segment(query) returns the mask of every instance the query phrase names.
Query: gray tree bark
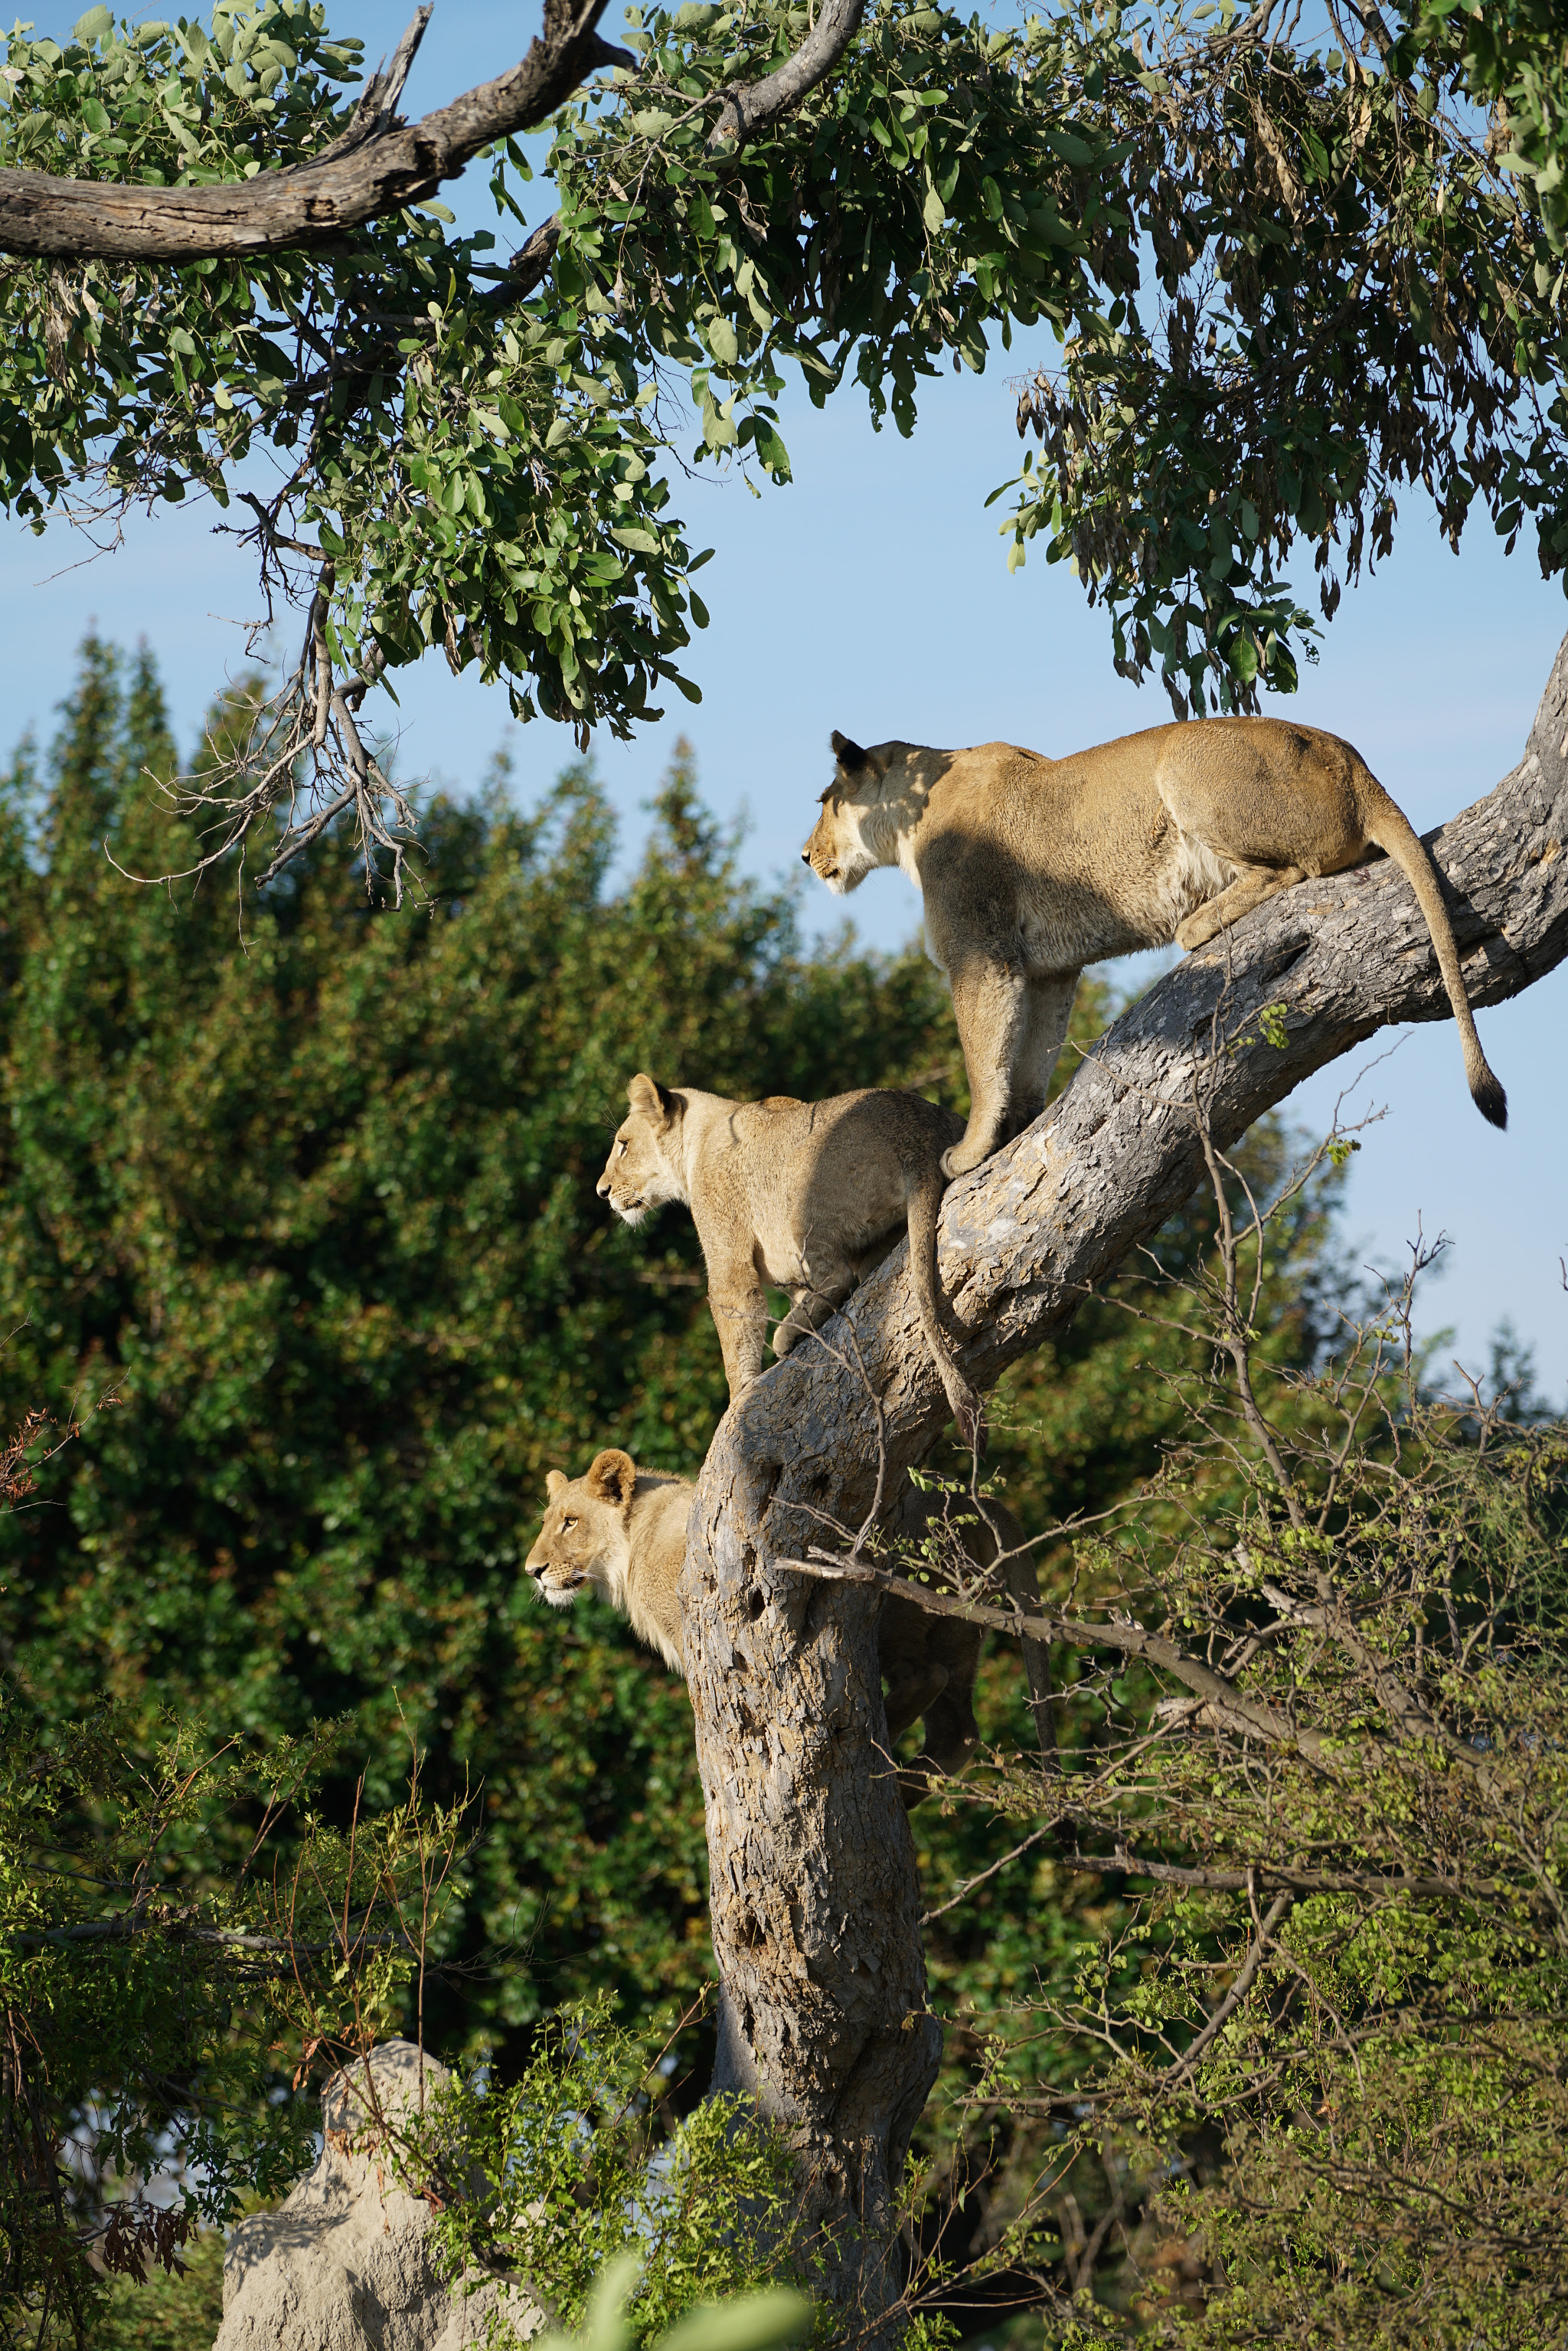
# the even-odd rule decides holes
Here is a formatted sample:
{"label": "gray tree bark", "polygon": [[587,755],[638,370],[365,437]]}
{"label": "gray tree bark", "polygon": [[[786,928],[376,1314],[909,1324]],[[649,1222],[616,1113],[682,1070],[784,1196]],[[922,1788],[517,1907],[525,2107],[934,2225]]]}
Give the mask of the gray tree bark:
{"label": "gray tree bark", "polygon": [[[831,2274],[838,2295],[882,2309],[895,2301],[899,2278],[886,2228],[908,2139],[936,2074],[941,2032],[927,2004],[914,1843],[880,1748],[886,1737],[876,1666],[876,1590],[792,1573],[784,1563],[828,1540],[821,1515],[855,1528],[874,1494],[881,1443],[889,1478],[921,1459],[941,1432],[948,1409],[924,1344],[903,1246],[820,1335],[774,1368],[719,1425],[697,1489],[681,1594],[711,1863],[712,1927],[724,2003],[715,2088],[746,2091],[792,2131],[802,2158],[807,2218],[841,2237]],[[1116,1023],[1045,1116],[946,1196],[938,1256],[943,1286],[972,1334],[961,1362],[978,1391],[1072,1318],[1083,1297],[1191,1196],[1206,1172],[1197,1105],[1221,1149],[1310,1074],[1388,1024],[1451,1017],[1425,923],[1406,882],[1383,859],[1364,869],[1293,888],[1188,958]],[[1444,874],[1472,1004],[1512,998],[1568,956],[1568,639],[1563,640],[1521,762],[1488,797],[1427,839]],[[1518,1096],[1561,1080],[1555,1071],[1500,1071]],[[1452,1115],[1473,1118],[1455,1041]],[[1261,1034],[1260,1011],[1282,1007],[1283,1049]]]}

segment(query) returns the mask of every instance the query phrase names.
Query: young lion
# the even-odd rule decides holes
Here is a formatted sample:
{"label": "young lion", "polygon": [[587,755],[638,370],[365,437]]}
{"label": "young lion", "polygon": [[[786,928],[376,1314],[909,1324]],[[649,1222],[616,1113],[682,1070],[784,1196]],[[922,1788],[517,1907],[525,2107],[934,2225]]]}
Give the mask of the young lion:
{"label": "young lion", "polygon": [[672,1199],[690,1207],[706,1261],[710,1301],[733,1402],[760,1375],[767,1332],[767,1290],[783,1289],[794,1302],[773,1337],[774,1354],[781,1357],[835,1312],[859,1281],[884,1259],[907,1224],[913,1281],[926,1343],[966,1444],[979,1441],[980,1405],[955,1362],[945,1331],[936,1259],[936,1223],[944,1184],[942,1153],[963,1130],[955,1115],[910,1092],[866,1090],[813,1104],[779,1096],[748,1104],[690,1089],[664,1089],[641,1072],[628,1085],[630,1113],[619,1129],[597,1191],[631,1225]]}
{"label": "young lion", "polygon": [[[684,1672],[684,1637],[677,1592],[695,1487],[687,1480],[639,1470],[625,1451],[601,1450],[583,1477],[570,1481],[557,1469],[546,1473],[549,1501],[541,1531],[525,1565],[547,1603],[564,1609],[590,1585],[629,1620],[639,1637]],[[899,1774],[905,1802],[911,1806],[928,1792],[930,1774],[956,1775],[964,1769],[979,1738],[971,1702],[982,1637],[978,1628],[891,1596],[884,1601],[879,1625],[879,1658],[890,1742],[918,1719],[925,1719],[924,1751]],[[925,1497],[907,1484],[883,1522],[889,1534],[916,1541],[942,1508],[940,1497]],[[957,1529],[965,1549],[977,1564],[988,1565],[997,1554],[997,1542],[987,1526],[976,1522]],[[986,1509],[1008,1551],[1022,1543],[1021,1529],[1006,1507],[990,1501]]]}
{"label": "young lion", "polygon": [[1411,884],[1427,925],[1461,1038],[1468,1084],[1484,1117],[1504,1127],[1507,1098],[1480,1050],[1437,868],[1408,822],[1350,745],[1322,732],[1278,719],[1218,718],[1155,728],[1057,761],[1001,742],[949,752],[892,740],[868,751],[835,732],[838,769],[801,857],[836,893],[853,890],[873,868],[897,863],[923,893],[928,954],[948,975],[973,1102],[967,1130],[942,1162],[950,1177],[972,1169],[1039,1113],[1065,1034],[1080,970],[1092,961],[1174,941],[1193,950],[1285,887],[1356,866],[1371,845],[1385,851]]}

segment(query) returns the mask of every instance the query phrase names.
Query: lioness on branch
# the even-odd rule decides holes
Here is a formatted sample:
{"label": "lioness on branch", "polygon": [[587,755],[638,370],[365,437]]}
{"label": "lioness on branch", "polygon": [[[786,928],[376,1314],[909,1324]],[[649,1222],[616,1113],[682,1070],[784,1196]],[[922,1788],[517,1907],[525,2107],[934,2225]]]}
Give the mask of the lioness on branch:
{"label": "lioness on branch", "polygon": [[1480,1050],[1437,869],[1406,818],[1347,742],[1286,720],[1232,717],[1160,726],[1059,760],[1000,742],[953,752],[891,741],[868,751],[835,732],[838,768],[801,857],[836,893],[848,893],[876,867],[898,864],[923,893],[928,953],[948,975],[973,1105],[966,1135],[942,1160],[949,1176],[968,1172],[1039,1114],[1065,1036],[1079,974],[1088,963],[1173,942],[1194,951],[1283,890],[1345,872],[1375,848],[1390,857],[1412,886],[1431,937],[1462,1043],[1467,1080],[1479,1110],[1495,1126],[1506,1126],[1506,1096]]}
{"label": "lioness on branch", "polygon": [[[803,2158],[810,2218],[839,2234],[841,2298],[883,2309],[896,2304],[901,2273],[890,2231],[904,2151],[937,2068],[941,2035],[926,1995],[914,1845],[894,1791],[873,1772],[880,1713],[874,1592],[854,1583],[827,1586],[784,1565],[821,1543],[823,1515],[851,1529],[862,1521],[878,1482],[921,1460],[946,1423],[948,1400],[926,1347],[904,1249],[897,1247],[822,1332],[832,1348],[800,1348],[748,1390],[721,1424],[696,1489],[682,1586],[686,1666],[707,1814],[714,1944],[723,1991],[716,2081],[786,2120]],[[1193,953],[1111,1028],[1049,1112],[945,1193],[938,1234],[940,1283],[967,1328],[962,1369],[977,1393],[1071,1321],[1083,1300],[1204,1181],[1207,1145],[1222,1150],[1308,1076],[1389,1023],[1447,1018],[1456,1009],[1421,909],[1392,861],[1281,888]],[[1430,838],[1466,997],[1483,1006],[1515,996],[1568,956],[1568,640],[1563,643],[1521,762],[1495,790]]]}

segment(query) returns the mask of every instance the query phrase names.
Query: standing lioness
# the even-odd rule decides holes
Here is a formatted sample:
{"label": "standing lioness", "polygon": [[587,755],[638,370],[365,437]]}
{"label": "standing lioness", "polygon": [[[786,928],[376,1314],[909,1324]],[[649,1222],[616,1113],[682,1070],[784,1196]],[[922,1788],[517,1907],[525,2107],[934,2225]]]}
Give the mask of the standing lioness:
{"label": "standing lioness", "polygon": [[861,1279],[886,1257],[907,1224],[912,1279],[926,1343],[965,1442],[979,1438],[979,1403],[952,1357],[936,1272],[935,1238],[943,1189],[942,1152],[962,1132],[956,1116],[909,1092],[868,1090],[814,1103],[778,1096],[748,1104],[691,1089],[665,1089],[641,1072],[628,1085],[630,1113],[619,1128],[597,1190],[624,1221],[634,1225],[664,1202],[679,1201],[690,1207],[706,1261],[709,1298],[733,1401],[761,1374],[768,1287],[788,1291],[793,1304],[774,1335],[774,1353],[780,1357],[830,1319]]}
{"label": "standing lioness", "polygon": [[835,893],[850,892],[875,867],[898,864],[923,893],[928,954],[948,974],[973,1106],[965,1137],[943,1157],[949,1176],[970,1170],[1039,1113],[1063,1040],[1081,969],[1105,957],[1172,942],[1195,949],[1282,888],[1354,866],[1373,845],[1385,852],[1409,881],[1426,919],[1461,1037],[1468,1083],[1484,1117],[1504,1127],[1507,1101],[1479,1047],[1437,870],[1412,828],[1351,746],[1328,734],[1278,719],[1220,718],[1158,727],[1057,761],[1000,742],[954,752],[890,741],[868,751],[835,732],[838,770],[801,856]]}

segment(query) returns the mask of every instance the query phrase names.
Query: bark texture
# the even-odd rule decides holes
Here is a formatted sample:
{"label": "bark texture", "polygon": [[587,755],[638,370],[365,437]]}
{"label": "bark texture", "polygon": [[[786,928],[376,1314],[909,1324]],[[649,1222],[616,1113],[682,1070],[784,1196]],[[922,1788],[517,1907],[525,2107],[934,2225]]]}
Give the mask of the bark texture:
{"label": "bark texture", "polygon": [[[871,2234],[841,2265],[840,2293],[878,2297],[896,2283],[877,2233],[937,2064],[940,2032],[926,2006],[914,1845],[884,1763],[873,1588],[804,1576],[784,1563],[827,1541],[823,1515],[852,1530],[872,1503],[882,1442],[889,1478],[922,1458],[941,1431],[948,1407],[925,1346],[903,1245],[820,1335],[775,1367],[719,1426],[698,1487],[681,1592],[711,1860],[713,1935],[725,2000],[716,2086],[747,2089],[797,2133],[813,2218],[831,2226],[863,2221]],[[1292,889],[1193,956],[1114,1025],[1053,1107],[1020,1137],[946,1193],[938,1250],[943,1287],[972,1335],[960,1361],[977,1391],[1071,1318],[1085,1293],[1191,1196],[1205,1174],[1196,1102],[1222,1149],[1309,1075],[1389,1023],[1451,1018],[1429,935],[1410,888],[1389,862]],[[1568,956],[1568,638],[1563,641],[1521,762],[1494,791],[1427,839],[1443,874],[1473,1005],[1515,996]],[[1558,1074],[1525,1067],[1499,1072],[1519,1102]],[[1456,1036],[1451,1076],[1454,1121],[1473,1118]],[[1268,1043],[1257,1016],[1281,1005],[1287,1043]]]}

